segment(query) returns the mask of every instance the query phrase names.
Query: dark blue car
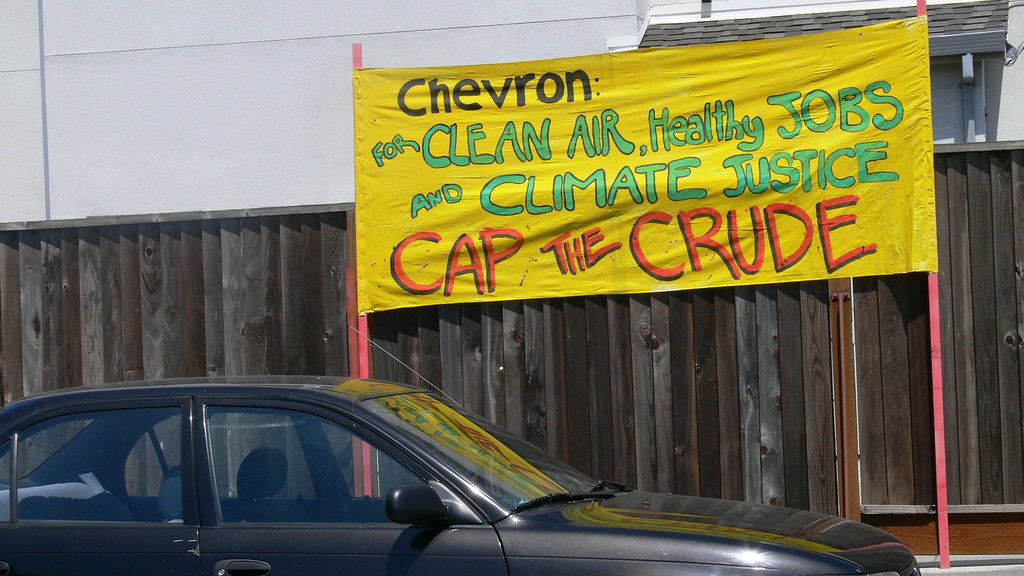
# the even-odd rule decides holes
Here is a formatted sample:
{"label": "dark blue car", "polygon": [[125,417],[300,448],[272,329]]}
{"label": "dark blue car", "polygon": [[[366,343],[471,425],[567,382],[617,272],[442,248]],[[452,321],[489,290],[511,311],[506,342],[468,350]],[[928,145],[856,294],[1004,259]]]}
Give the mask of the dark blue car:
{"label": "dark blue car", "polygon": [[286,377],[241,379],[161,381],[69,390],[21,400],[0,410],[0,576],[7,575],[347,575],[764,575],[917,574],[914,556],[903,543],[883,531],[853,521],[774,506],[633,491],[619,484],[591,479],[535,447],[423,390],[391,383],[333,378]]}

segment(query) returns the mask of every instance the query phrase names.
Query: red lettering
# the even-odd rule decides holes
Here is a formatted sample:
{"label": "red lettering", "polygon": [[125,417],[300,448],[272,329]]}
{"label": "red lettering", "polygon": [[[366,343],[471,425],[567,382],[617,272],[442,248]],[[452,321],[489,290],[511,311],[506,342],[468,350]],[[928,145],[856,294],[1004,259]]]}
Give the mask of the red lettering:
{"label": "red lettering", "polygon": [[[452,292],[455,278],[460,275],[467,274],[473,274],[477,294],[483,295],[485,291],[485,270],[476,245],[468,234],[461,234],[453,245],[449,254],[444,286],[444,296],[450,296]],[[470,264],[460,264],[460,258],[463,252],[469,255]]]}
{"label": "red lettering", "polygon": [[830,274],[849,263],[866,255],[877,252],[877,244],[862,245],[847,252],[836,259],[833,255],[831,232],[836,229],[855,223],[857,219],[856,214],[844,214],[833,217],[828,217],[828,210],[856,205],[860,198],[855,195],[847,195],[841,197],[825,200],[815,205],[819,222],[819,232],[824,251],[825,264]]}
{"label": "red lettering", "polygon": [[752,263],[747,262],[742,250],[739,226],[737,221],[738,215],[736,211],[732,210],[727,213],[729,240],[730,247],[736,264],[745,274],[751,275],[759,272],[763,264],[765,251],[764,240],[765,229],[761,212],[756,206],[749,209],[752,224],[751,231],[754,242],[754,259]]}
{"label": "red lettering", "polygon": [[[775,271],[781,272],[791,267],[800,261],[807,252],[811,244],[813,236],[813,223],[810,216],[801,207],[788,203],[769,204],[764,210],[770,233],[769,238],[775,264]],[[783,254],[783,249],[779,235],[779,228],[776,214],[783,214],[800,220],[804,227],[804,237],[800,246],[792,253],[787,256]]]}
{"label": "red lettering", "polygon": [[[496,288],[496,268],[497,264],[515,255],[523,245],[524,237],[519,231],[511,228],[485,228],[479,235],[484,251],[484,256],[486,272],[487,293],[493,293]],[[493,241],[497,238],[505,238],[514,240],[511,245],[499,251],[495,251]]]}
{"label": "red lettering", "polygon": [[414,294],[429,294],[438,290],[442,285],[443,277],[439,277],[436,281],[429,284],[420,284],[411,279],[404,267],[403,258],[405,249],[414,242],[421,241],[428,241],[436,244],[440,242],[441,237],[438,233],[424,231],[413,234],[402,241],[394,248],[390,261],[391,274],[396,283],[405,290]]}
{"label": "red lettering", "polygon": [[[692,269],[696,271],[703,269],[698,251],[699,247],[707,248],[720,256],[734,279],[740,279],[740,273],[731,255],[722,244],[713,239],[722,226],[722,218],[720,212],[710,207],[704,207],[686,211],[680,211],[677,216],[689,252]],[[711,218],[712,224],[708,231],[702,235],[696,236],[693,231],[692,223],[695,218]]]}
{"label": "red lettering", "polygon": [[643,271],[656,279],[665,281],[678,279],[683,275],[685,268],[685,262],[681,262],[676,268],[663,268],[654,264],[648,259],[641,246],[640,239],[640,233],[642,228],[649,223],[655,223],[665,225],[672,224],[673,218],[669,214],[659,211],[654,211],[643,215],[635,222],[630,234],[630,249],[634,259]]}
{"label": "red lettering", "polygon": [[591,249],[605,239],[605,237],[600,228],[596,227],[584,232],[582,236],[584,245],[585,261],[588,268],[593,266],[606,256],[616,250],[620,249],[622,245],[620,242],[614,242],[595,251]]}

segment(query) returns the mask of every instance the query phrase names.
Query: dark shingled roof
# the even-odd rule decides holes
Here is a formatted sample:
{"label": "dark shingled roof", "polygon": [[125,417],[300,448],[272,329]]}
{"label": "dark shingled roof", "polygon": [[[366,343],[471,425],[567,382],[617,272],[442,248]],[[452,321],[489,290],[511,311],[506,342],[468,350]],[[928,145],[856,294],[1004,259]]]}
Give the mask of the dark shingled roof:
{"label": "dark shingled roof", "polygon": [[[859,27],[888,21],[912,18],[916,15],[916,6],[902,8],[827,12],[780,17],[721,20],[710,19],[694,22],[651,25],[646,32],[640,48],[698,45],[782,37]],[[1005,37],[1008,8],[1008,0],[985,0],[980,2],[934,5],[928,6],[929,33],[931,37],[996,32]]]}

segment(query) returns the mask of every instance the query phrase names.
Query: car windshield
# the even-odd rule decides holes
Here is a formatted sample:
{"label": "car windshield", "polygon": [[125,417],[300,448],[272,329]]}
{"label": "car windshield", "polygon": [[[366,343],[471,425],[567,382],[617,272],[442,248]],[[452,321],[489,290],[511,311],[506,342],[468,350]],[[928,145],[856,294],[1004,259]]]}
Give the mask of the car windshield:
{"label": "car windshield", "polygon": [[596,481],[533,445],[496,426],[468,413],[455,409],[427,392],[379,397],[364,402],[365,406],[385,420],[406,432],[410,438],[430,451],[494,498],[511,508],[549,494],[585,492],[595,488]]}

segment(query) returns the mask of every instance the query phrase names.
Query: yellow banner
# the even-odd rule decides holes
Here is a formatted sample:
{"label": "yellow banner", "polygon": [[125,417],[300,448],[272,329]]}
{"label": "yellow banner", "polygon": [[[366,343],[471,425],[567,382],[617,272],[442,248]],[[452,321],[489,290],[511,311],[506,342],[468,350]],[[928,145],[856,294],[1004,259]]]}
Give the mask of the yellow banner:
{"label": "yellow banner", "polygon": [[920,18],[837,32],[751,42],[625,52],[553,60],[444,68],[355,70],[356,119],[357,233],[360,311],[365,312],[428,304],[655,291],[937,270],[927,22]]}

